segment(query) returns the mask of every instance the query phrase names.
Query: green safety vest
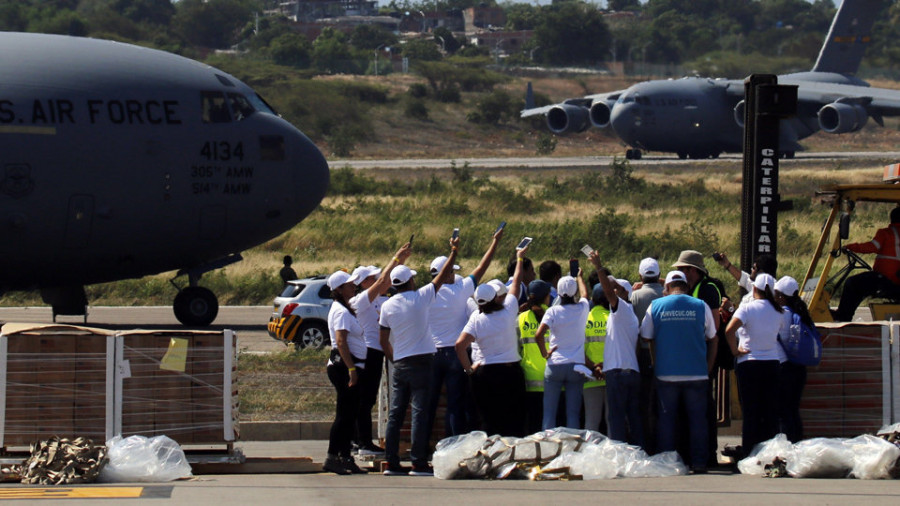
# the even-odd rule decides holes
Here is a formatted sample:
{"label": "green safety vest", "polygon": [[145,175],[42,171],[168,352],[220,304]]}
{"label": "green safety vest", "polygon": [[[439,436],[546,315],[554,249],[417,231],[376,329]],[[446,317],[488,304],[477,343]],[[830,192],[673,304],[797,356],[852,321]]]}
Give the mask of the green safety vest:
{"label": "green safety vest", "polygon": [[[595,364],[603,362],[603,358],[607,328],[607,323],[610,311],[601,305],[596,305],[591,310],[587,320],[585,334],[585,354]],[[603,380],[589,381],[584,384],[584,388],[590,388],[607,385],[604,379]]]}
{"label": "green safety vest", "polygon": [[[526,391],[531,392],[543,392],[544,388],[544,377],[546,365],[546,360],[542,355],[536,342],[535,337],[539,323],[535,314],[531,309],[518,315],[518,324],[517,328],[519,333],[522,352],[521,365],[524,373],[526,385]],[[543,306],[545,310],[548,306]]]}
{"label": "green safety vest", "polygon": [[715,282],[710,281],[708,277],[705,277],[699,281],[692,292],[692,296],[695,298],[699,298],[699,291],[702,284],[708,284],[712,286],[716,289],[718,296],[719,304],[721,304],[722,294]]}

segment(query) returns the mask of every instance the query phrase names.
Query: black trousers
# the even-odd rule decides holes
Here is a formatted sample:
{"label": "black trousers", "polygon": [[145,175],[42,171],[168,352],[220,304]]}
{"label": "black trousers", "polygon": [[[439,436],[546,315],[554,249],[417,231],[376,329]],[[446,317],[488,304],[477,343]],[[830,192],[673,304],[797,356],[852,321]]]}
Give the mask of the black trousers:
{"label": "black trousers", "polygon": [[327,374],[330,381],[335,388],[337,395],[336,403],[335,418],[330,430],[328,450],[328,454],[344,457],[350,457],[352,439],[356,429],[357,412],[359,407],[360,391],[358,383],[352,387],[349,386],[349,372],[346,366],[342,363],[327,365]]}
{"label": "black trousers", "polygon": [[850,277],[846,280],[840,300],[836,316],[838,321],[852,321],[853,316],[858,306],[865,298],[874,294],[880,290],[887,290],[896,286],[894,283],[883,275],[875,271],[868,271]]}
{"label": "black trousers", "polygon": [[525,382],[524,375],[519,362],[500,364],[491,364],[479,366],[471,377],[472,390],[486,431],[489,435],[498,434],[504,436],[525,437]]}
{"label": "black trousers", "polygon": [[805,386],[807,377],[807,370],[806,366],[785,362],[780,365],[779,396],[779,404],[778,408],[779,414],[780,429],[793,444],[803,439],[803,428],[799,408],[803,390]]}
{"label": "black trousers", "polygon": [[367,352],[364,370],[361,371],[359,384],[360,394],[359,410],[356,419],[357,425],[356,444],[362,448],[373,445],[372,428],[372,410],[376,403],[383,371],[384,355],[382,351],[372,348],[367,348]]}
{"label": "black trousers", "polygon": [[738,384],[738,389],[743,416],[742,449],[744,453],[750,452],[756,444],[770,439],[776,435],[778,430],[777,410],[779,385],[779,362],[775,360],[747,360],[737,364],[735,368]]}

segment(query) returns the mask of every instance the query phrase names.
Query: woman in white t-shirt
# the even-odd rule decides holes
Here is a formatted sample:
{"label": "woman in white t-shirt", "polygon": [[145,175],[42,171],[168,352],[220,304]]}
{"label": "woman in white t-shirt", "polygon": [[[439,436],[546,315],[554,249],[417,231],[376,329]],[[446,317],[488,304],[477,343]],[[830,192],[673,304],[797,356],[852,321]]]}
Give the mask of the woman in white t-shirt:
{"label": "woman in white t-shirt", "polygon": [[326,283],[331,290],[334,301],[329,311],[327,321],[331,344],[331,351],[327,366],[327,376],[337,392],[335,411],[335,418],[331,428],[327,455],[322,469],[341,475],[365,472],[356,465],[351,455],[352,439],[355,433],[356,417],[360,401],[359,375],[358,370],[364,367],[367,350],[364,337],[364,331],[350,302],[356,291],[356,278],[343,271],[338,271],[330,275]]}
{"label": "woman in white t-shirt", "polygon": [[775,279],[770,274],[758,274],[753,282],[753,299],[740,305],[726,328],[726,338],[736,361],[735,371],[738,383],[738,391],[743,414],[742,441],[742,452],[750,452],[756,444],[772,438],[778,433],[778,420],[777,413],[779,365],[786,357],[778,340],[779,333],[790,329],[785,324],[783,308],[776,303],[774,296]]}
{"label": "woman in white t-shirt", "polygon": [[[546,430],[556,427],[557,408],[562,389],[566,389],[566,427],[580,429],[580,413],[582,402],[583,387],[586,377],[575,369],[577,365],[585,366],[585,329],[590,309],[587,289],[580,270],[576,279],[571,276],[560,277],[557,287],[560,303],[547,309],[536,332],[535,339],[542,355],[547,358],[544,381],[543,414],[542,428]],[[548,351],[544,337],[549,329],[550,332]]]}
{"label": "woman in white t-shirt", "polygon": [[[516,329],[518,309],[518,299],[523,273],[523,262],[525,249],[517,250],[517,262],[513,282],[505,295],[499,295],[496,287],[489,282],[478,286],[474,295],[479,311],[471,314],[455,345],[456,352],[464,370],[470,377],[474,399],[488,433],[516,437],[525,436],[525,378],[521,368]],[[468,347],[476,342],[480,356],[478,363],[473,365],[468,353]]]}

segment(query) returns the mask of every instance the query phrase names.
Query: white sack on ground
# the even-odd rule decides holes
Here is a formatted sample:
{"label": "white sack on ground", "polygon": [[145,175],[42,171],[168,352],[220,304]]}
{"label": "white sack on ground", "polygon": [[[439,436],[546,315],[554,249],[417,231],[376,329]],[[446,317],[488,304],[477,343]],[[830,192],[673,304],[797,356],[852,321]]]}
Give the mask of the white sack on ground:
{"label": "white sack on ground", "polygon": [[796,478],[834,478],[853,477],[863,479],[880,479],[889,478],[892,470],[900,457],[900,448],[884,439],[869,435],[863,435],[852,439],[840,438],[815,438],[802,441],[792,445],[782,433],[774,438],[757,445],[748,457],[738,462],[738,468],[742,474],[763,475],[765,466],[773,463],[776,457],[786,461],[785,469],[790,476]]}
{"label": "white sack on ground", "polygon": [[482,478],[521,478],[542,479],[579,476],[585,479],[607,479],[617,477],[638,477],[669,476],[687,474],[687,468],[675,452],[649,457],[641,448],[609,439],[598,432],[558,428],[536,433],[521,439],[505,438],[496,435],[488,437],[481,431],[445,439],[439,442],[433,460],[436,477],[443,479]]}
{"label": "white sack on ground", "polygon": [[109,462],[101,471],[99,481],[104,482],[166,482],[192,476],[191,468],[183,451],[177,442],[166,436],[157,436],[150,438],[134,435],[124,439],[120,436],[116,436],[106,442]]}
{"label": "white sack on ground", "polygon": [[778,434],[774,438],[756,445],[747,457],[738,462],[738,469],[743,474],[763,476],[765,466],[771,464],[777,456],[784,460],[789,460],[793,452],[793,446],[787,438],[785,434]]}

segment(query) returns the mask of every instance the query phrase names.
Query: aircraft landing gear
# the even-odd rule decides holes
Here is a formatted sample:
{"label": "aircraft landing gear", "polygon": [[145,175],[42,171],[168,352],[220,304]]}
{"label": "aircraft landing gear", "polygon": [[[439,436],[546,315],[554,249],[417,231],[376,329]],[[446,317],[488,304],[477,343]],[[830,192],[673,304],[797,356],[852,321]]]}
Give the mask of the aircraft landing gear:
{"label": "aircraft landing gear", "polygon": [[211,290],[197,285],[202,274],[242,260],[241,254],[234,254],[227,257],[187,270],[183,269],[178,271],[176,278],[184,275],[188,276],[189,286],[182,288],[175,284],[174,277],[170,282],[179,290],[173,302],[173,309],[176,317],[184,326],[201,327],[210,325],[217,316],[219,307],[217,298]]}
{"label": "aircraft landing gear", "polygon": [[181,290],[174,299],[173,308],[176,317],[183,325],[200,327],[210,325],[214,320],[218,312],[218,302],[216,297],[211,290],[198,286],[190,286]]}
{"label": "aircraft landing gear", "polygon": [[630,149],[626,149],[625,158],[629,160],[639,160],[642,158],[642,154],[641,150],[636,148],[634,149],[628,148]]}
{"label": "aircraft landing gear", "polygon": [[781,153],[782,158],[785,159],[792,159],[796,156],[794,151],[786,151]]}
{"label": "aircraft landing gear", "polygon": [[688,153],[683,151],[678,151],[677,154],[678,158],[682,160],[687,159],[688,155]]}

